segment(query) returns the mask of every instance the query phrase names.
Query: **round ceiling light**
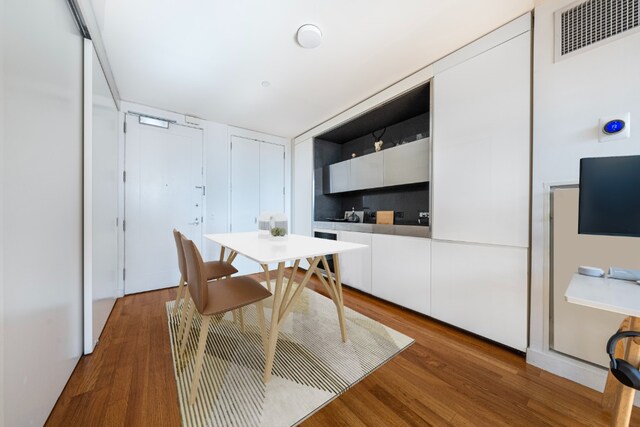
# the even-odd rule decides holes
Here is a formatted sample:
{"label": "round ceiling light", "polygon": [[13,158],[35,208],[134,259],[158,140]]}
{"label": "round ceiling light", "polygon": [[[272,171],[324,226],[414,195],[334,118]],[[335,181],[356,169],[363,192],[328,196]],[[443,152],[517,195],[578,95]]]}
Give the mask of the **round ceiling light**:
{"label": "round ceiling light", "polygon": [[265,80],[266,81],[262,81],[261,84],[264,87],[268,87],[272,84],[270,82]]}
{"label": "round ceiling light", "polygon": [[297,34],[297,42],[301,47],[309,49],[314,48],[320,45],[322,40],[322,35],[321,31],[317,26],[310,24],[305,24],[298,29]]}

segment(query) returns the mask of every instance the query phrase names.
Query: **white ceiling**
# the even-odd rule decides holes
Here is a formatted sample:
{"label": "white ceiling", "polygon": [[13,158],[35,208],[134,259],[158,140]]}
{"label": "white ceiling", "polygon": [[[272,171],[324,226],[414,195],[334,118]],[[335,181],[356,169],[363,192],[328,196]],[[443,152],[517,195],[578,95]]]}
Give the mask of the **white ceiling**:
{"label": "white ceiling", "polygon": [[[270,0],[135,0],[91,0],[121,99],[228,124],[287,137],[298,135],[434,61],[533,8],[533,0]],[[306,22],[318,25],[324,34],[321,46],[311,50],[300,48],[294,40],[297,29]],[[260,84],[264,79],[272,83],[267,89]]]}

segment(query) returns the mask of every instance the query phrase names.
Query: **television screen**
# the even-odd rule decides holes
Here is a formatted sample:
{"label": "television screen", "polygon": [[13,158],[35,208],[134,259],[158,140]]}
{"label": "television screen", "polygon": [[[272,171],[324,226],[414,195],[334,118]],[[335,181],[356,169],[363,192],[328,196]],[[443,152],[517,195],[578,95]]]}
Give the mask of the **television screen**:
{"label": "television screen", "polygon": [[582,158],[580,166],[579,203],[579,234],[585,234],[640,237],[640,155],[635,156],[590,158]]}

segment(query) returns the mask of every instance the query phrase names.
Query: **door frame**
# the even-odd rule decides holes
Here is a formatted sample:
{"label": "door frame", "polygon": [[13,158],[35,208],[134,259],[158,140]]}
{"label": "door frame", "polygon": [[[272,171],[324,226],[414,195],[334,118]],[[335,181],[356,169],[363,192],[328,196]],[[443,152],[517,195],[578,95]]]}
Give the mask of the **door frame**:
{"label": "door frame", "polygon": [[[196,129],[202,131],[202,167],[203,185],[206,185],[206,160],[205,155],[206,131],[204,127],[191,125],[181,122],[185,116],[180,116],[174,113],[170,113],[146,107],[131,109],[121,107],[119,114],[119,148],[118,171],[119,175],[118,200],[119,205],[118,222],[118,297],[125,297],[125,234],[123,226],[126,218],[125,202],[126,198],[124,176],[126,160],[126,129],[127,115],[136,119],[141,116],[146,116],[168,121],[172,125],[176,125]],[[206,197],[202,197],[202,206],[203,218],[202,222],[204,231],[205,213],[207,210]]]}
{"label": "door frame", "polygon": [[231,182],[232,176],[231,171],[232,163],[231,142],[233,137],[236,137],[283,146],[284,148],[284,186],[285,190],[284,197],[284,211],[288,218],[290,228],[289,233],[291,233],[291,226],[292,222],[291,213],[291,145],[294,140],[261,133],[245,129],[232,127],[230,126],[228,132],[227,145],[228,151],[227,166],[227,178],[228,182],[227,197],[227,232],[230,232],[231,216],[232,211],[231,202]]}

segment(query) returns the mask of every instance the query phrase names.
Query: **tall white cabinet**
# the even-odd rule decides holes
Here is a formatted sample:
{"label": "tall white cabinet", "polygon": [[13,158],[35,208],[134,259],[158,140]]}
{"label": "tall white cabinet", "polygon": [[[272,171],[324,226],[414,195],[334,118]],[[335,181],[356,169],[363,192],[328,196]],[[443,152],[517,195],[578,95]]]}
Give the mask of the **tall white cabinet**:
{"label": "tall white cabinet", "polygon": [[530,85],[531,79],[530,46],[531,42],[530,17],[526,16],[515,21],[492,34],[435,65],[433,114],[434,118],[433,148],[432,265],[431,301],[433,317],[523,351],[527,346],[530,149]]}
{"label": "tall white cabinet", "polygon": [[313,138],[310,138],[295,144],[293,157],[294,161],[293,167],[294,171],[293,194],[293,233],[309,236],[312,236],[313,207]]}

